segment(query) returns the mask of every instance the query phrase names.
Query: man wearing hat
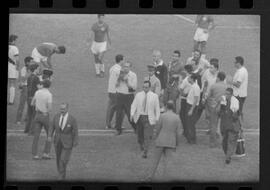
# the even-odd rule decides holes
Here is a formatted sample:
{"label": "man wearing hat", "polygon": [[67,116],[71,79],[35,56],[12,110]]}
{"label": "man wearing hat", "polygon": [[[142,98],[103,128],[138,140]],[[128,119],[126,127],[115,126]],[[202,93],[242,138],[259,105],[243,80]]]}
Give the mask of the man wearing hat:
{"label": "man wearing hat", "polygon": [[32,99],[34,96],[36,91],[38,90],[40,82],[38,75],[39,73],[39,65],[34,63],[29,66],[29,70],[31,74],[30,75],[27,79],[27,103],[28,107],[27,112],[27,117],[28,119],[26,123],[24,133],[32,133],[31,129],[32,121],[35,115],[35,109],[31,104]]}
{"label": "man wearing hat", "polygon": [[161,85],[160,81],[155,75],[155,70],[156,68],[154,64],[149,64],[148,66],[147,64],[148,72],[148,76],[144,78],[144,81],[149,81],[151,83],[151,87],[150,90],[155,93],[159,96],[160,96],[161,90]]}

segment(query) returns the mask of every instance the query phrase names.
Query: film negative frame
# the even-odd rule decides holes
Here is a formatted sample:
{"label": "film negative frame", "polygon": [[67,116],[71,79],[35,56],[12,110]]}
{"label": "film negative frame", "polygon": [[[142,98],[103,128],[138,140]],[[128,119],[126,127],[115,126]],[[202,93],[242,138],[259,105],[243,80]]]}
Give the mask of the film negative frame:
{"label": "film negative frame", "polygon": [[[69,182],[62,183],[40,182],[29,183],[5,181],[5,176],[3,186],[7,190],[35,189],[44,190],[68,189],[77,190],[99,189],[102,190],[123,190],[127,189],[134,190],[221,190],[225,189],[236,190],[249,190],[270,189],[269,181],[270,177],[269,164],[270,157],[269,152],[270,143],[269,138],[270,131],[267,125],[269,116],[267,115],[269,99],[268,82],[270,79],[267,69],[269,69],[268,63],[270,59],[268,51],[269,47],[268,43],[270,40],[269,36],[270,32],[269,26],[270,20],[270,1],[266,0],[177,0],[89,0],[9,0],[9,13],[63,13],[94,14],[98,13],[113,14],[174,14],[178,13],[185,14],[197,14],[201,13],[214,14],[252,14],[261,16],[261,63],[260,82],[261,86],[260,91],[260,104],[260,182],[258,183],[193,183],[188,182],[178,183],[121,183]],[[6,144],[6,134],[2,139],[2,145]],[[2,156],[5,170],[6,158]],[[6,81],[7,76],[2,75],[3,79],[2,81]],[[3,107],[6,106],[4,101]]]}

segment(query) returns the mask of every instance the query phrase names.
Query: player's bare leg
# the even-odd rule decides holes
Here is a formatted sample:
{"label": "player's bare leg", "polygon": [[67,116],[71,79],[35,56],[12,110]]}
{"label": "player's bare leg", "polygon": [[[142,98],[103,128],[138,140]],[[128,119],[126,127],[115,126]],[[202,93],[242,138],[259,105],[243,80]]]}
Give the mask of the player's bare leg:
{"label": "player's bare leg", "polygon": [[205,59],[206,55],[206,44],[207,42],[206,41],[202,41],[201,43],[200,41],[200,45],[201,57]]}
{"label": "player's bare leg", "polygon": [[103,62],[103,60],[105,52],[101,52],[99,55],[99,59],[100,69],[100,76],[103,77],[104,77],[105,73],[105,66]]}
{"label": "player's bare leg", "polygon": [[10,79],[12,78],[8,79],[9,92],[9,96],[8,96],[9,98],[8,103],[9,105],[13,105],[14,104],[15,94],[16,79]]}
{"label": "player's bare leg", "polygon": [[94,54],[95,66],[96,76],[99,77],[100,75],[100,67],[99,58],[99,54]]}

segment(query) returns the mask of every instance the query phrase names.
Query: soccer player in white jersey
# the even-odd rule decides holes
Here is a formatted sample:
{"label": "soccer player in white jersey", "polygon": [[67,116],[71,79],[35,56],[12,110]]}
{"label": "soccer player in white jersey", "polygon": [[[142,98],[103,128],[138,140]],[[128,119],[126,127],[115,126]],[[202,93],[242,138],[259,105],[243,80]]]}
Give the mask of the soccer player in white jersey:
{"label": "soccer player in white jersey", "polygon": [[19,50],[16,46],[15,43],[18,37],[19,36],[14,35],[10,35],[9,38],[9,42],[8,61],[8,82],[9,96],[8,105],[12,105],[14,104],[15,94],[15,90],[16,82],[18,77],[19,59]]}
{"label": "soccer player in white jersey", "polygon": [[214,20],[212,16],[208,15],[198,15],[196,19],[195,24],[197,28],[194,37],[194,51],[198,49],[201,51],[203,59],[204,57],[205,59],[206,51],[206,45],[209,35],[209,31],[213,29],[214,27]]}
{"label": "soccer player in white jersey", "polygon": [[106,52],[107,48],[107,40],[110,46],[111,45],[111,41],[109,33],[109,28],[108,24],[105,23],[104,20],[105,15],[103,14],[98,14],[97,17],[98,17],[98,21],[92,25],[91,30],[92,30],[90,40],[92,40],[91,50],[94,56],[94,58],[96,74],[97,77],[102,77],[103,79],[105,72],[105,66],[103,62],[104,53]]}

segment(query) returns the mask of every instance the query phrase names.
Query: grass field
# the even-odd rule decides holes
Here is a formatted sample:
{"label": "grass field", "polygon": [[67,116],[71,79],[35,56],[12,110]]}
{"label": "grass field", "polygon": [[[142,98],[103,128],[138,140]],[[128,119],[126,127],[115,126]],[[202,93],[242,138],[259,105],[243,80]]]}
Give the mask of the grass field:
{"label": "grass field", "polygon": [[[91,25],[96,21],[96,15],[47,15],[41,14],[29,15],[12,14],[10,18],[10,32],[19,36],[17,44],[20,50],[20,59],[22,63],[24,57],[31,54],[32,49],[38,44],[44,42],[52,42],[65,45],[67,49],[66,55],[57,55],[53,57],[53,61],[55,73],[51,91],[53,95],[53,115],[57,112],[60,103],[67,100],[70,104],[70,111],[76,118],[80,129],[105,129],[105,117],[107,102],[107,87],[108,73],[105,79],[96,78],[90,48],[86,43]],[[113,64],[115,55],[119,53],[123,54],[133,62],[133,70],[137,73],[140,85],[147,72],[146,65],[152,62],[152,49],[160,49],[163,53],[163,59],[168,63],[173,50],[178,49],[182,52],[182,60],[185,61],[191,54],[194,32],[195,28],[191,21],[195,19],[195,15],[185,15],[181,17],[174,15],[106,15],[106,21],[110,26],[112,42],[112,48],[105,54],[106,69]],[[218,27],[212,32],[208,42],[208,58],[216,57],[220,59],[221,69],[231,75],[235,72],[233,64],[234,57],[240,55],[244,57],[246,66],[249,72],[248,96],[244,109],[245,118],[244,127],[248,129],[259,129],[260,51],[260,16],[226,16],[216,15],[215,20]],[[105,136],[80,136],[80,145],[74,150],[69,168],[68,180],[75,180],[79,179],[88,180],[137,181],[142,179],[148,171],[147,167],[152,158],[145,160],[141,159],[134,134],[125,134],[119,137]],[[246,134],[247,157],[240,159],[234,159],[232,165],[224,166],[224,156],[221,149],[208,149],[208,137],[204,134],[198,137],[199,146],[188,146],[182,138],[174,158],[175,168],[171,170],[176,180],[221,181],[257,181],[259,177],[259,138],[258,134]],[[31,160],[31,137],[20,135],[7,135],[7,176],[9,180],[54,180],[57,176],[55,165],[55,159],[48,161],[40,161],[36,162]],[[7,130],[24,129],[14,125],[18,103],[16,98],[15,106],[7,106]],[[207,128],[202,119],[197,125],[197,128]],[[160,169],[155,179],[164,180],[173,180],[161,177]],[[124,127],[131,128],[125,120]]]}
{"label": "grass field", "polygon": [[[51,90],[53,94],[53,113],[56,113],[60,102],[67,101],[71,104],[70,111],[74,114],[78,121],[80,129],[105,129],[105,117],[107,101],[107,82],[108,76],[104,79],[96,79],[93,63],[93,58],[86,43],[92,23],[96,22],[96,15],[47,15],[41,14],[29,15],[22,15],[14,14],[10,16],[10,32],[19,35],[18,46],[20,50],[20,59],[22,63],[24,57],[31,54],[32,49],[38,44],[44,42],[54,42],[58,44],[63,44],[67,47],[67,51],[65,55],[57,55],[53,57],[54,70],[55,70],[54,80]],[[114,58],[116,54],[121,53],[134,63],[133,70],[137,73],[139,80],[139,88],[146,71],[146,65],[152,62],[152,50],[157,48],[163,52],[163,58],[165,62],[169,62],[172,51],[176,49],[180,49],[182,54],[182,61],[186,60],[191,54],[192,46],[193,42],[192,39],[195,29],[193,24],[181,18],[171,15],[107,15],[106,22],[110,25],[112,42],[112,48],[105,56],[105,61],[107,65],[107,70],[114,62]],[[208,58],[215,57],[219,58],[221,63],[221,69],[232,75],[234,74],[233,60],[235,56],[242,55],[246,61],[246,66],[249,72],[249,80],[248,97],[244,108],[245,116],[245,128],[259,128],[259,88],[260,52],[260,31],[258,28],[260,23],[258,16],[226,16],[216,15],[215,19],[218,26],[211,34],[208,45]],[[7,118],[8,122],[14,122],[17,104],[12,107],[8,107]],[[186,18],[194,20],[195,16],[191,15],[182,15]],[[205,127],[204,123],[200,122],[197,127]],[[249,29],[239,28],[239,26],[249,26]]]}

